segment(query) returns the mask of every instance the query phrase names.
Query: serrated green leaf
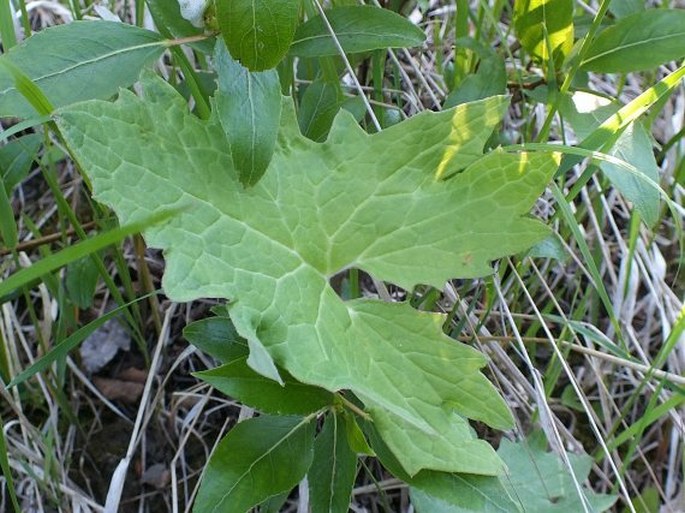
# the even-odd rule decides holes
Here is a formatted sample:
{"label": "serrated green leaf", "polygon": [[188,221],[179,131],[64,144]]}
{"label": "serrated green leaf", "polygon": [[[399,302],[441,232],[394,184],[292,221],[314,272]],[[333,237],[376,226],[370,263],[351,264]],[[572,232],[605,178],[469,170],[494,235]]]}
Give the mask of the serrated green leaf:
{"label": "serrated green leaf", "polygon": [[[359,53],[378,49],[412,47],[421,45],[425,39],[425,33],[405,18],[389,10],[371,6],[346,6],[330,8],[324,12],[341,46],[346,53]],[[319,57],[339,55],[339,51],[324,20],[320,16],[316,16],[298,27],[290,51],[292,55],[302,57]]]}
{"label": "serrated green leaf", "polygon": [[[46,96],[52,106],[58,108],[78,101],[95,98],[108,98],[115,94],[120,87],[127,87],[136,81],[143,66],[161,55],[165,48],[164,42],[159,34],[122,23],[100,21],[96,22],[78,22],[52,27],[37,33],[5,54],[0,59],[14,65],[36,84]],[[17,90],[11,73],[0,65],[0,117],[11,116],[25,118],[35,115],[34,109]]]}
{"label": "serrated green leaf", "polygon": [[292,42],[299,16],[301,0],[215,0],[217,19],[223,38],[230,54],[244,66],[252,71],[261,71],[275,67],[286,54]]}
{"label": "serrated green leaf", "polygon": [[338,114],[325,144],[314,143],[299,133],[291,100],[285,98],[279,138],[272,162],[260,182],[248,190],[242,189],[226,148],[228,143],[217,119],[206,122],[189,115],[185,103],[172,88],[156,77],[144,78],[144,100],[124,90],[116,103],[90,102],[62,110],[56,118],[67,143],[93,182],[96,199],[112,206],[124,223],[164,206],[185,208],[166,227],[145,232],[149,246],[166,249],[167,267],[163,283],[167,295],[179,302],[207,296],[233,299],[229,314],[239,334],[250,343],[250,358],[261,347],[261,365],[249,365],[266,376],[275,362],[299,381],[334,391],[349,389],[366,405],[383,437],[410,474],[423,468],[493,474],[503,469],[491,446],[473,436],[466,418],[478,419],[500,429],[512,425],[507,406],[479,370],[486,363],[482,354],[445,336],[442,331],[443,316],[414,310],[407,304],[392,304],[366,299],[343,302],[327,281],[342,270],[353,266],[409,289],[419,282],[440,287],[447,278],[490,275],[492,259],[523,250],[544,237],[549,230],[526,214],[558,166],[558,155],[494,152],[482,158],[481,151],[508,103],[500,96],[438,113],[424,113],[370,137],[361,130],[348,112]]}
{"label": "serrated green leaf", "polygon": [[279,129],[281,110],[281,89],[277,71],[251,72],[233,59],[222,42],[216,44],[215,57],[215,66],[218,76],[218,89],[216,95],[217,112],[220,122],[227,134],[233,163],[241,182],[247,186],[255,185],[266,170],[272,157]]}
{"label": "serrated green leaf", "polygon": [[348,443],[343,420],[334,414],[329,414],[326,418],[322,431],[316,439],[314,446],[314,458],[308,476],[310,488],[310,506],[312,511],[324,513],[348,513],[351,494],[357,471],[357,455],[353,452]]}
{"label": "serrated green leaf", "polygon": [[649,9],[619,19],[616,24],[603,31],[592,44],[581,66],[582,69],[603,73],[615,73],[647,70],[669,61],[685,57],[685,9]]}
{"label": "serrated green leaf", "polygon": [[251,508],[271,497],[290,490],[304,477],[312,462],[314,430],[312,418],[262,416],[242,421],[228,433],[213,452],[207,465],[193,510],[196,513],[245,513]]}
{"label": "serrated green leaf", "polygon": [[572,49],[574,35],[573,18],[574,0],[516,0],[514,6],[514,27],[518,38],[522,46],[533,56],[545,63],[551,59],[559,66]]}
{"label": "serrated green leaf", "polygon": [[[508,466],[508,473],[500,479],[503,485],[520,504],[526,513],[573,513],[584,511],[583,504],[568,469],[555,454],[546,452],[540,444],[529,442],[514,443],[503,438],[498,453]],[[583,485],[582,490],[588,505],[593,513],[600,513],[610,508],[618,497],[596,493]],[[587,478],[591,469],[592,459],[589,455],[567,454],[578,482],[583,483]]]}
{"label": "serrated green leaf", "polygon": [[320,388],[304,384],[294,379],[286,373],[282,373],[284,386],[259,374],[247,365],[247,356],[242,356],[214,369],[195,373],[194,375],[207,382],[223,393],[238,400],[247,405],[266,413],[282,415],[305,415],[321,409],[333,403],[333,394]]}

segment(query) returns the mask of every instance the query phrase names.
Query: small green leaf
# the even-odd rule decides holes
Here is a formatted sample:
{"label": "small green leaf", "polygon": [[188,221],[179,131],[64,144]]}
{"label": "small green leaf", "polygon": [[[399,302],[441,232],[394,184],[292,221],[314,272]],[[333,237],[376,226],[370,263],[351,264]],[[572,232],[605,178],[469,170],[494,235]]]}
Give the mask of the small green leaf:
{"label": "small green leaf", "polygon": [[[204,33],[203,29],[195,26],[181,15],[181,9],[178,1],[174,0],[146,0],[146,6],[148,7],[158,29],[164,34],[177,39],[198,36]],[[206,54],[211,54],[214,47],[214,38],[209,38],[205,40],[189,42],[189,45],[201,51]]]}
{"label": "small green leaf", "polygon": [[581,66],[582,69],[603,73],[613,73],[637,71],[652,69],[659,65],[685,56],[685,9],[649,9],[619,19],[616,24],[603,31],[592,44]]}
{"label": "small green leaf", "polygon": [[329,414],[326,418],[324,425],[314,444],[314,458],[308,476],[310,488],[310,503],[312,511],[330,513],[347,513],[349,510],[351,494],[357,471],[357,456],[348,444],[343,420],[334,414]]}
{"label": "small green leaf", "polygon": [[227,49],[234,58],[251,71],[261,71],[275,67],[286,54],[291,43],[299,17],[301,0],[215,0],[217,19]]}
{"label": "small green leaf", "polygon": [[653,185],[628,172],[616,164],[608,162],[600,162],[600,169],[625,198],[632,202],[635,208],[647,226],[652,227],[658,222],[660,213],[659,175],[660,171],[654,155],[652,143],[649,133],[640,122],[636,121],[626,128],[608,153],[630,163],[650,181]]}
{"label": "small green leaf", "polygon": [[84,257],[71,263],[67,266],[65,283],[68,295],[72,302],[80,308],[85,309],[90,307],[92,303],[99,275],[99,271],[92,258]]}
{"label": "small green leaf", "polygon": [[[27,76],[45,94],[51,105],[57,108],[82,100],[97,98],[105,99],[115,94],[120,87],[128,87],[136,81],[143,66],[161,55],[165,48],[164,42],[159,34],[126,24],[106,21],[78,22],[52,27],[36,33],[1,57],[0,61],[12,63]],[[36,111],[17,90],[13,76],[6,68],[0,67],[0,117],[11,116],[25,118],[32,117]]]}
{"label": "small green leaf", "polygon": [[333,394],[320,388],[304,384],[294,379],[284,371],[280,373],[283,377],[284,386],[259,374],[247,365],[247,356],[243,356],[214,369],[195,373],[194,375],[207,382],[223,393],[238,400],[247,405],[266,413],[282,415],[305,415],[321,409],[333,403]]}
{"label": "small green leaf", "polygon": [[460,38],[455,41],[455,47],[459,50],[467,48],[473,51],[481,58],[476,71],[466,76],[459,84],[447,97],[444,104],[444,108],[450,108],[461,104],[502,94],[506,92],[506,70],[504,60],[488,46],[483,45],[470,38]]}
{"label": "small green leaf", "polygon": [[573,18],[574,0],[516,0],[514,8],[514,27],[518,38],[521,44],[531,55],[545,63],[552,58],[558,67],[569,53],[573,45],[574,33]]}
{"label": "small green leaf", "polygon": [[299,105],[298,118],[298,123],[303,134],[314,141],[321,142],[326,138],[334,119],[341,107],[343,99],[340,93],[340,88],[338,84],[334,84],[318,79],[309,85],[306,89]]}
{"label": "small green leaf", "polygon": [[0,148],[0,177],[4,183],[6,195],[10,196],[14,188],[25,179],[40,148],[43,138],[41,134],[29,134],[15,139]]}
{"label": "small green leaf", "polygon": [[223,363],[226,363],[249,354],[247,343],[243,338],[238,335],[229,317],[217,316],[194,322],[186,326],[183,332],[184,337],[192,344],[211,356]]}
{"label": "small green leaf", "polygon": [[233,59],[222,42],[217,42],[215,54],[215,66],[218,76],[218,89],[216,93],[217,110],[220,122],[227,134],[233,163],[244,186],[251,186],[256,184],[266,170],[271,160],[274,150],[280,122],[281,108],[281,89],[277,71],[251,72]]}
{"label": "small green leaf", "polygon": [[[649,133],[637,119],[623,130],[610,147],[605,147],[604,151],[634,165],[645,176],[644,180],[628,172],[616,164],[608,162],[600,162],[599,167],[620,193],[633,204],[647,226],[653,226],[659,220],[660,206],[660,196],[658,188],[659,170],[653,151]],[[607,119],[618,111],[620,106],[600,96],[585,92],[578,92],[561,102],[560,110],[581,140],[587,137]]]}
{"label": "small green leaf", "polygon": [[233,428],[219,444],[212,454],[206,468],[194,507],[194,513],[245,513],[251,508],[271,497],[290,490],[304,477],[312,462],[314,430],[312,418],[262,416],[243,421]]}
{"label": "small green leaf", "polygon": [[15,248],[18,242],[17,226],[14,217],[14,213],[11,202],[11,196],[6,193],[8,188],[1,176],[0,178],[0,235],[5,244],[9,248]]}
{"label": "small green leaf", "polygon": [[564,245],[562,243],[558,234],[554,233],[549,236],[534,246],[527,252],[527,256],[535,258],[546,258],[559,260],[561,262],[565,262],[569,256]]}
{"label": "small green leaf", "polygon": [[[339,42],[346,53],[359,53],[379,49],[412,47],[421,45],[425,39],[425,33],[405,18],[391,11],[373,6],[349,6],[347,7],[336,7],[325,11],[328,20]],[[338,49],[324,21],[320,16],[316,16],[298,27],[291,49],[291,54],[300,57],[318,57],[339,55]]]}
{"label": "small green leaf", "polygon": [[[507,475],[501,478],[501,482],[507,490],[520,504],[526,513],[574,513],[585,510],[581,499],[568,469],[555,454],[545,452],[543,443],[536,442],[532,436],[529,440],[518,443],[511,442],[506,439],[502,439],[498,453],[508,466]],[[591,512],[598,513],[605,511],[611,507],[617,498],[610,495],[596,494],[586,486],[582,486],[582,492]],[[592,458],[586,455],[567,454],[578,483],[586,482],[591,469]]]}
{"label": "small green leaf", "polygon": [[523,513],[523,509],[515,502],[502,484],[501,479],[497,477],[479,476],[464,474],[452,474],[430,471],[422,471],[410,481],[412,503],[418,513]]}
{"label": "small green leaf", "polygon": [[350,447],[356,454],[375,456],[374,452],[369,445],[363,432],[357,422],[355,417],[349,411],[345,410],[343,416],[344,424],[347,436],[347,440]]}

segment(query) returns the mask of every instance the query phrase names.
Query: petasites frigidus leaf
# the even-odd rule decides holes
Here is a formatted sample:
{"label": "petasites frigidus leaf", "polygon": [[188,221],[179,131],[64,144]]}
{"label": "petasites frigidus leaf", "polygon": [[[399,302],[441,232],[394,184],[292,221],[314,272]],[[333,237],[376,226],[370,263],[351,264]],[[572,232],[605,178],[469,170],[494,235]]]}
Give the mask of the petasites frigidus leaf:
{"label": "petasites frigidus leaf", "polygon": [[504,468],[491,446],[473,436],[467,418],[479,420],[499,429],[511,426],[511,413],[490,382],[478,371],[487,362],[482,354],[442,333],[443,316],[415,310],[407,304],[387,303],[370,299],[343,301],[329,284],[329,278],[351,266],[408,289],[420,283],[441,287],[446,279],[491,274],[490,260],[523,250],[548,235],[548,228],[526,215],[558,165],[558,155],[542,153],[508,153],[498,149],[483,157],[481,151],[507,106],[507,98],[495,97],[436,113],[424,113],[372,136],[365,133],[346,111],[337,116],[325,143],[316,143],[300,135],[291,99],[284,99],[280,131],[272,161],[262,179],[252,188],[244,190],[227,151],[226,135],[215,117],[206,122],[191,115],[177,91],[156,76],[143,77],[143,99],[123,90],[115,103],[95,101],[64,109],[55,116],[68,145],[92,181],[96,198],[114,209],[124,224],[162,208],[178,209],[179,214],[163,227],[153,227],[144,233],[150,246],[164,249],[168,265],[162,286],[174,301],[187,301],[202,297],[231,298],[229,314],[239,334],[249,342],[251,367],[264,375],[280,380],[275,363],[300,381],[334,391],[349,389],[362,401],[384,439],[410,475],[424,468],[495,475]]}
{"label": "petasites frigidus leaf", "polygon": [[253,507],[271,497],[290,490],[303,478],[312,462],[314,434],[313,415],[307,418],[263,416],[242,421],[228,433],[215,449],[210,458],[193,509],[194,513],[245,513]]}

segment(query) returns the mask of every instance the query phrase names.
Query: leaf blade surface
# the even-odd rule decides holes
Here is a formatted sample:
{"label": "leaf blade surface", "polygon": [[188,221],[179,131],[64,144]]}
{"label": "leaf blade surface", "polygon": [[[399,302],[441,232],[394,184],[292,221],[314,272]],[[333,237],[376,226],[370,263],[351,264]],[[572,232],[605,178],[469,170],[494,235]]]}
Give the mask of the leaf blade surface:
{"label": "leaf blade surface", "polygon": [[[67,25],[55,26],[39,32],[1,57],[17,67],[43,91],[53,106],[57,108],[79,101],[95,98],[105,99],[114,95],[120,87],[127,87],[136,81],[143,66],[161,55],[165,48],[163,39],[159,34],[126,24],[106,21],[90,22],[78,21]],[[35,114],[34,109],[17,90],[10,72],[0,66],[0,117],[10,116],[28,118]]]}
{"label": "leaf blade surface", "polygon": [[647,70],[674,59],[678,59],[685,55],[685,11],[681,9],[650,9],[620,18],[616,24],[603,31],[592,44],[582,64],[581,69],[603,73],[615,73]]}
{"label": "leaf blade surface", "polygon": [[[124,90],[115,103],[91,102],[62,110],[56,119],[69,145],[94,183],[96,199],[113,207],[124,223],[163,206],[182,211],[163,227],[145,232],[149,245],[164,249],[168,263],[162,286],[176,302],[209,296],[234,299],[229,314],[239,334],[249,342],[251,354],[261,347],[261,362],[247,362],[262,375],[277,376],[276,364],[301,382],[334,391],[349,389],[365,403],[388,444],[411,475],[423,468],[491,474],[502,472],[501,462],[488,444],[473,437],[466,416],[502,429],[511,425],[510,411],[480,371],[486,360],[479,352],[442,334],[443,316],[414,310],[407,304],[393,304],[372,300],[342,301],[329,284],[329,278],[352,265],[409,289],[419,282],[441,286],[446,279],[491,274],[490,260],[524,249],[549,233],[544,226],[525,215],[554,172],[559,157],[548,154],[511,154],[498,150],[482,158],[482,149],[508,103],[502,96],[459,106],[455,110],[420,115],[371,137],[361,130],[348,112],[337,116],[325,143],[315,143],[300,135],[291,100],[285,100],[278,142],[269,168],[256,186],[244,191],[226,149],[226,137],[216,117],[206,122],[189,115],[183,99],[161,79],[145,78],[143,100]],[[135,147],[143,141],[156,151],[113,152],[113,140],[117,148]]]}
{"label": "leaf blade surface", "polygon": [[[346,53],[359,53],[377,49],[411,47],[422,45],[426,34],[405,18],[389,10],[373,6],[343,6],[325,10],[326,16],[341,46]],[[324,20],[319,15],[307,21],[297,29],[290,51],[292,55],[303,57],[339,56],[339,51]]]}
{"label": "leaf blade surface", "polygon": [[312,461],[314,428],[311,418],[261,416],[241,422],[229,432],[219,444],[209,460],[194,507],[194,512],[231,513],[242,513],[271,497],[291,489],[304,476]]}

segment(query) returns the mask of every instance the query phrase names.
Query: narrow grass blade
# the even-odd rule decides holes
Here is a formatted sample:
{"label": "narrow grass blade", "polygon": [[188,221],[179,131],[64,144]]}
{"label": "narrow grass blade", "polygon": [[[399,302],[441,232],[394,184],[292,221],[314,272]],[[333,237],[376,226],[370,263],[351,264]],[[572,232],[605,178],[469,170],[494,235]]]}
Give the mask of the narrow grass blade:
{"label": "narrow grass blade", "polygon": [[7,194],[4,179],[0,173],[0,236],[8,248],[12,248],[16,247],[18,241],[17,236],[17,229],[11,204],[10,198]]}
{"label": "narrow grass blade", "polygon": [[10,0],[2,0],[0,3],[0,37],[2,41],[3,48],[5,52],[17,44],[16,32],[15,31]]}
{"label": "narrow grass blade", "polygon": [[141,221],[124,226],[96,236],[61,251],[49,257],[37,262],[31,266],[16,273],[0,284],[0,298],[42,276],[81,258],[115,243],[132,234],[137,233],[151,226],[162,222],[172,216],[175,211],[166,211],[159,214],[151,216]]}
{"label": "narrow grass blade", "polygon": [[22,510],[17,499],[9,461],[9,456],[4,435],[4,423],[0,415],[0,469],[6,481],[7,486],[11,502],[15,513],[21,513]]}
{"label": "narrow grass blade", "polygon": [[14,125],[6,130],[3,130],[0,134],[0,142],[1,142],[16,134],[24,131],[28,129],[42,124],[51,121],[51,116],[46,115],[25,120]]}
{"label": "narrow grass blade", "polygon": [[54,109],[47,97],[43,92],[31,79],[31,78],[12,62],[6,59],[0,59],[0,66],[5,68],[12,78],[16,89],[29,103],[36,111],[39,115],[44,116],[49,115]]}
{"label": "narrow grass blade", "polygon": [[[613,144],[616,138],[627,126],[638,118],[665,96],[673,91],[685,76],[685,64],[668,75],[627,104],[606,120],[578,145],[582,148],[592,150],[603,150],[607,144]],[[581,161],[582,157],[567,155],[562,161],[558,174],[562,174]]]}
{"label": "narrow grass blade", "polygon": [[12,379],[5,388],[9,388],[19,385],[33,376],[49,367],[54,362],[59,359],[64,357],[97,329],[111,319],[122,313],[127,308],[135,303],[150,297],[154,293],[150,293],[140,297],[107,313],[81,328],[65,339],[46,354]]}

